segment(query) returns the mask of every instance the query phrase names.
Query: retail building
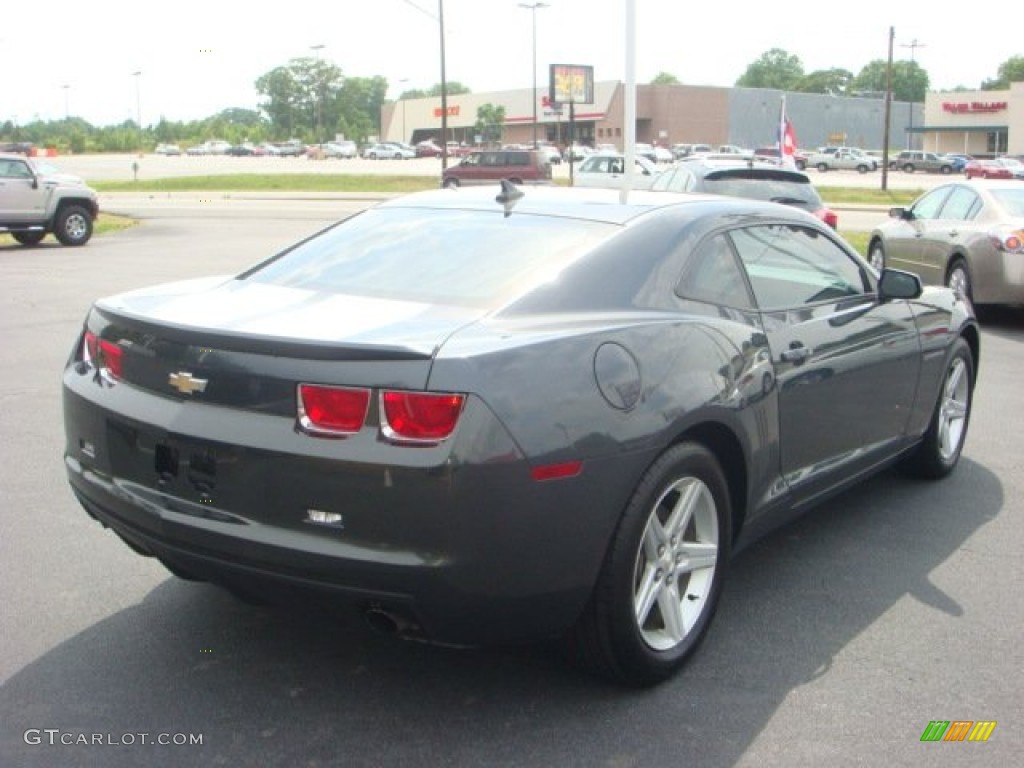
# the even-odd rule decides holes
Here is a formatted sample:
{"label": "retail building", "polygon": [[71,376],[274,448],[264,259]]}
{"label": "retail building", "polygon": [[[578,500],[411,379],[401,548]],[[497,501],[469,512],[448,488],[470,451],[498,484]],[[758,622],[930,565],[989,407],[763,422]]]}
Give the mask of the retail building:
{"label": "retail building", "polygon": [[[841,97],[763,89],[678,85],[637,85],[636,141],[669,146],[682,143],[732,144],[750,148],[775,144],[783,101],[801,147],[816,147],[829,144],[857,146],[867,149],[880,149],[884,142],[885,98]],[[498,92],[449,95],[447,99],[447,140],[472,145],[481,141],[476,110],[485,104],[504,108],[505,120],[501,133],[501,142],[526,144],[533,140],[534,97],[536,101],[538,139],[562,145],[570,142],[570,111],[574,113],[573,136],[578,144],[613,144],[621,149],[624,135],[624,84],[617,81],[595,82],[593,104],[553,105],[544,89],[523,89]],[[415,143],[430,138],[441,141],[442,107],[439,97],[395,101],[382,107],[382,140]],[[890,148],[900,149],[910,146],[914,125],[923,126],[923,105],[895,101],[891,106]]]}

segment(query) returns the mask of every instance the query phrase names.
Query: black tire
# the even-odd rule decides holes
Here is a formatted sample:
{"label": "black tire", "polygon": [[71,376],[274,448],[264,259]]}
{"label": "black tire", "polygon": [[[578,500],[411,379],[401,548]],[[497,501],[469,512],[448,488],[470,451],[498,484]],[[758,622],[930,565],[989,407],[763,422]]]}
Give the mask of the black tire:
{"label": "black tire", "polygon": [[44,239],[46,232],[44,231],[25,231],[21,232],[12,232],[11,235],[16,241],[22,245],[31,247],[39,244]]}
{"label": "black tire", "polygon": [[951,166],[942,166],[941,168],[941,172],[943,175],[947,175],[951,174],[953,170]]}
{"label": "black tire", "polygon": [[823,173],[827,171],[828,171],[829,167],[828,167],[827,163],[821,162],[822,163],[818,163],[816,167],[818,171]]}
{"label": "black tire", "polygon": [[965,261],[961,258],[955,258],[948,267],[945,283],[947,287],[957,291],[973,303],[973,292],[972,283],[969,270]]}
{"label": "black tire", "polygon": [[939,479],[951,473],[958,463],[967,433],[973,398],[975,364],[971,350],[964,338],[958,338],[947,361],[939,394],[929,426],[921,442],[914,452],[901,462],[900,469],[913,476],[931,479]]}
{"label": "black tire", "polygon": [[870,244],[868,256],[868,261],[880,274],[885,265],[885,251],[881,241],[877,240]]}
{"label": "black tire", "polygon": [[802,171],[806,170],[806,162],[802,161],[797,161],[796,164],[798,170]]}
{"label": "black tire", "polygon": [[67,246],[81,246],[88,242],[93,232],[93,218],[91,212],[81,205],[71,204],[59,208],[54,224],[54,234],[61,244]]}
{"label": "black tire", "polygon": [[457,189],[460,185],[458,179],[452,178],[447,178],[443,180],[442,188],[451,189]]}
{"label": "black tire", "polygon": [[907,163],[903,166],[902,170],[907,173],[914,173],[915,169],[915,165]]}
{"label": "black tire", "polygon": [[868,166],[861,164],[863,165],[858,165],[857,170],[860,174],[864,174],[868,172],[869,169]]}
{"label": "black tire", "polygon": [[581,618],[565,639],[565,648],[571,660],[615,681],[637,686],[657,684],[675,673],[698,648],[715,613],[727,569],[731,538],[731,509],[727,484],[718,461],[705,447],[691,442],[672,446],[647,469],[627,505],[590,600]]}

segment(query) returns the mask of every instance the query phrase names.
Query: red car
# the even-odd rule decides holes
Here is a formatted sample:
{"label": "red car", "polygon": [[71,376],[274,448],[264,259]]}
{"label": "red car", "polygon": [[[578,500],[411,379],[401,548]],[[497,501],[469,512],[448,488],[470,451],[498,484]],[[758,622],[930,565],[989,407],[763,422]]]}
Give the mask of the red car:
{"label": "red car", "polygon": [[414,148],[416,152],[416,157],[441,157],[443,149],[430,139],[416,144]]}
{"label": "red car", "polygon": [[986,179],[1010,179],[1015,178],[1010,168],[1002,164],[995,160],[975,159],[967,163],[964,168],[964,173],[968,179],[978,177]]}

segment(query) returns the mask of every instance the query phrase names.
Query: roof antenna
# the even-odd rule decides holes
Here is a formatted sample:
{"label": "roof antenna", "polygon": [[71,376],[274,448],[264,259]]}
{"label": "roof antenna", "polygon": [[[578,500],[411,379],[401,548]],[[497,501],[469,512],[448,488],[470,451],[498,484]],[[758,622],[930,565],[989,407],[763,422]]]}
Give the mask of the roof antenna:
{"label": "roof antenna", "polygon": [[504,205],[504,217],[509,217],[515,204],[524,196],[524,192],[515,184],[507,179],[500,180],[501,192],[496,196],[495,201]]}

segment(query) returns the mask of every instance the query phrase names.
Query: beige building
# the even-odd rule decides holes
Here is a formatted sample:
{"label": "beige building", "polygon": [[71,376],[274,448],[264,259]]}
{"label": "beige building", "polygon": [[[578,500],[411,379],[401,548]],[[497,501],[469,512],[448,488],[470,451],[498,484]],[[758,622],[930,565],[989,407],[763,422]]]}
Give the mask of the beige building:
{"label": "beige building", "polygon": [[926,96],[924,124],[913,129],[921,138],[921,147],[929,151],[987,156],[1006,154],[1024,156],[1024,82],[1016,82],[1006,91],[967,91],[930,93]]}
{"label": "beige building", "polygon": [[[785,98],[786,114],[795,126],[799,147],[811,148],[828,144],[843,144],[878,150],[884,144],[886,107],[883,98],[839,97],[764,89],[679,85],[637,85],[636,141],[670,146],[679,143],[733,144],[751,148],[776,144],[781,104]],[[925,103],[893,102],[889,109],[889,150],[911,148],[986,156],[1002,154],[1024,155],[1024,83],[1013,83],[1007,91],[968,91],[927,94]],[[448,96],[448,140],[473,145],[481,140],[475,127],[478,108],[486,104],[504,107],[506,119],[501,131],[502,143],[530,143],[534,135],[533,109],[537,109],[537,139],[566,145],[569,141],[569,106],[554,107],[550,102],[545,88]],[[575,140],[588,145],[613,144],[622,150],[624,84],[618,81],[595,82],[593,104],[575,104]],[[430,138],[441,140],[441,106],[439,97],[398,101],[383,106],[381,116],[381,140],[414,143]]]}
{"label": "beige building", "polygon": [[[734,143],[730,130],[730,94],[735,90],[722,87],[638,85],[636,141],[668,145],[685,142],[717,144]],[[564,144],[570,143],[570,111],[573,112],[574,140],[588,145],[613,144],[621,149],[623,140],[624,84],[618,81],[595,82],[593,104],[552,106],[545,88],[536,90],[537,140]],[[534,92],[530,88],[510,91],[453,95],[447,98],[448,120],[448,139],[468,144],[478,143],[475,127],[478,107],[488,104],[505,107],[505,119],[501,140],[506,143],[530,143],[533,139]],[[440,141],[441,115],[440,97],[395,101],[382,107],[382,140],[414,143],[429,138]],[[771,141],[778,124],[777,106],[765,115],[764,135],[750,145]]]}

